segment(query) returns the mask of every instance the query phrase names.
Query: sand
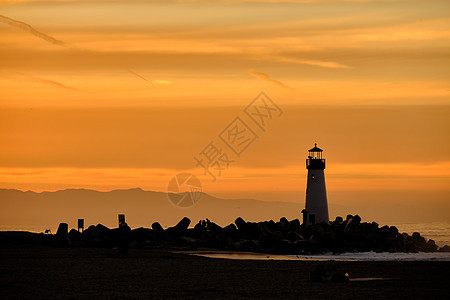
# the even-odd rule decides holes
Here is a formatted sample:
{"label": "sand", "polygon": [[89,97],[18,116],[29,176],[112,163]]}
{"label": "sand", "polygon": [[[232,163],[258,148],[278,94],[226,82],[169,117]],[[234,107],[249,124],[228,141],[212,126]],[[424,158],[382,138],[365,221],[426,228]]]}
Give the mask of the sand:
{"label": "sand", "polygon": [[[62,249],[32,246],[11,246],[1,245],[0,250],[0,283],[1,299],[60,299],[65,298],[104,299],[127,298],[133,299],[200,298],[228,299],[233,298],[253,299],[257,298],[272,299],[276,298],[329,299],[447,299],[450,291],[450,262],[327,262],[264,260],[236,260],[208,258],[161,250],[131,249],[128,258],[120,258],[115,249]],[[330,272],[348,272],[352,278],[394,278],[394,279],[337,283],[326,282],[316,283],[309,281],[309,273],[320,263],[325,265]]]}

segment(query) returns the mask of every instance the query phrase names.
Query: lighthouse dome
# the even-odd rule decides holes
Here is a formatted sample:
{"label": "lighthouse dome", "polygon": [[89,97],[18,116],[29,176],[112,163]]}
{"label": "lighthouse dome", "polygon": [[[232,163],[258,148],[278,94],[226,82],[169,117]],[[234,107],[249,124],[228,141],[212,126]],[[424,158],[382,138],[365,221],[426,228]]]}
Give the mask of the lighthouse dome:
{"label": "lighthouse dome", "polygon": [[317,147],[317,143],[315,143],[315,146],[307,151],[311,152],[323,152],[323,150]]}

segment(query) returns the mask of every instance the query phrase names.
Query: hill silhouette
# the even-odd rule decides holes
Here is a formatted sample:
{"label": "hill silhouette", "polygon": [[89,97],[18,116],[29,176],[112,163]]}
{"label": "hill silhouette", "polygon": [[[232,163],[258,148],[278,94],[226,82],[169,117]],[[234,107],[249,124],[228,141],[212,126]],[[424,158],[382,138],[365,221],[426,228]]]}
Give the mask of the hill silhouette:
{"label": "hill silhouette", "polygon": [[165,192],[145,191],[139,188],[116,190],[105,192],[86,189],[68,189],[52,192],[41,192],[23,191],[12,189],[0,189],[0,201],[2,209],[0,213],[1,225],[11,227],[19,225],[23,227],[28,226],[47,228],[55,228],[59,222],[66,222],[74,229],[78,218],[84,218],[86,225],[101,223],[109,227],[117,227],[117,215],[121,213],[125,214],[127,223],[132,227],[148,227],[157,220],[163,227],[175,225],[182,217],[188,217],[194,222],[208,218],[222,226],[232,223],[238,215],[246,220],[255,221],[272,219],[277,220],[283,217],[290,219],[301,218],[301,211],[304,205],[303,200],[297,203],[287,202],[270,202],[251,199],[222,199],[203,193],[199,201],[194,206],[186,208],[180,208],[173,205],[168,199]]}

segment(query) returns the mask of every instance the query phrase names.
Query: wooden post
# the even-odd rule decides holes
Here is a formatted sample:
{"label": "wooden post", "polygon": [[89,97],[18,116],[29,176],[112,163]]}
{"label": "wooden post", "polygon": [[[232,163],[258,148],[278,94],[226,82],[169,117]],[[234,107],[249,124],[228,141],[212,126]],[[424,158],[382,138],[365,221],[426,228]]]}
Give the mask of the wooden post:
{"label": "wooden post", "polygon": [[118,214],[118,220],[119,226],[124,223],[125,223],[125,215],[123,214]]}
{"label": "wooden post", "polygon": [[82,233],[84,229],[84,219],[78,219],[78,230],[80,233],[80,228]]}

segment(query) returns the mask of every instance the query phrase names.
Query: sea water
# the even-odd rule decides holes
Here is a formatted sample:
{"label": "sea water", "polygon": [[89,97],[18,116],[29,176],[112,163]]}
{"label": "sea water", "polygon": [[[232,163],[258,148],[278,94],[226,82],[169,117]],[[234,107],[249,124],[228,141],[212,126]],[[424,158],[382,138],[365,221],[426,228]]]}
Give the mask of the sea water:
{"label": "sea water", "polygon": [[396,226],[400,233],[407,233],[411,236],[413,232],[418,232],[427,239],[431,239],[435,241],[438,246],[442,247],[445,245],[450,245],[450,223],[438,222],[432,223],[413,223],[393,224],[390,226]]}

